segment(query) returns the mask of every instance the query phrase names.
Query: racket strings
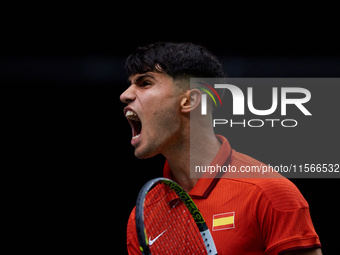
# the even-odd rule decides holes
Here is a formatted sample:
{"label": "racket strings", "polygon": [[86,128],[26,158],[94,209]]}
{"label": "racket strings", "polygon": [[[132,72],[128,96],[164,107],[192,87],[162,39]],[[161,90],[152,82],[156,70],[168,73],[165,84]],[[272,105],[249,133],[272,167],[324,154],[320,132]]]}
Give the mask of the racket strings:
{"label": "racket strings", "polygon": [[207,254],[203,240],[195,222],[188,209],[178,197],[176,193],[163,184],[158,184],[155,188],[150,191],[146,197],[144,204],[144,221],[150,249],[152,254]]}

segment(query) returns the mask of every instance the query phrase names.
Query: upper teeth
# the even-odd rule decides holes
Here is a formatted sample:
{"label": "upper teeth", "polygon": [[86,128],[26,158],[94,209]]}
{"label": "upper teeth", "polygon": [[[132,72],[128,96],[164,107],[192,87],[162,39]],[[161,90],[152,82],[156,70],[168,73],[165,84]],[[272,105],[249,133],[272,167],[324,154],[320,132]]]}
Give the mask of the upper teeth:
{"label": "upper teeth", "polygon": [[137,115],[137,114],[130,110],[129,109],[126,113],[126,117],[129,119],[136,121],[140,121],[140,120]]}

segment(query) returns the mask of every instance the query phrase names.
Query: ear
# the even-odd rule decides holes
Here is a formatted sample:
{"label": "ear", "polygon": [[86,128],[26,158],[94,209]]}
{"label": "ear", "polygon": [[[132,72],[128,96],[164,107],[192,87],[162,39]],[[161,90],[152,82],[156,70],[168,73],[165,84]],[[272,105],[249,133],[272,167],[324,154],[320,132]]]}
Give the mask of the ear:
{"label": "ear", "polygon": [[189,113],[189,112],[194,110],[200,103],[201,99],[201,92],[197,89],[191,89],[193,90],[188,90],[184,93],[180,103],[181,109],[182,112],[185,113]]}

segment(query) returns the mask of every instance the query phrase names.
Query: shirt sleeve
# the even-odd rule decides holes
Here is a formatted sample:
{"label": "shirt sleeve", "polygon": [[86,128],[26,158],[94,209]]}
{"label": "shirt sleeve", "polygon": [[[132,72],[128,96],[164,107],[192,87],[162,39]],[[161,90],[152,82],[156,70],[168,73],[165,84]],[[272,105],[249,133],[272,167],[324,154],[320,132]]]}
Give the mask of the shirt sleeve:
{"label": "shirt sleeve", "polygon": [[127,250],[129,255],[138,255],[142,254],[139,248],[139,244],[137,235],[135,219],[135,208],[134,208],[131,213],[128,221],[127,228]]}
{"label": "shirt sleeve", "polygon": [[276,186],[277,190],[273,190],[269,195],[267,192],[261,196],[261,201],[258,210],[258,220],[265,248],[265,253],[270,255],[277,254],[281,254],[285,252],[302,249],[315,248],[321,247],[319,238],[314,228],[310,214],[309,205],[294,184],[290,183],[285,183],[281,188]]}
{"label": "shirt sleeve", "polygon": [[282,212],[275,210],[273,210],[268,218],[267,223],[267,229],[265,230],[266,250],[266,254],[278,254],[294,250],[321,247],[318,235],[316,234],[309,212],[309,208],[303,208],[288,212]]}

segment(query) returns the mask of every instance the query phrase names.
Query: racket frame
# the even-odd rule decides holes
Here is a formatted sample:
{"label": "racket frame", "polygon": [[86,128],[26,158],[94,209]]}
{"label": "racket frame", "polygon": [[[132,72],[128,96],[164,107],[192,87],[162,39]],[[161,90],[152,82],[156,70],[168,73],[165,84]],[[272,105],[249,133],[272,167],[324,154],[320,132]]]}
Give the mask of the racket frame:
{"label": "racket frame", "polygon": [[159,183],[163,183],[176,193],[181,200],[188,209],[192,216],[199,230],[204,243],[208,254],[212,254],[217,255],[217,251],[211,234],[203,217],[196,205],[189,195],[175,182],[166,178],[160,177],[151,180],[146,183],[142,188],[139,193],[137,198],[135,214],[137,234],[140,247],[139,247],[143,255],[151,255],[148,238],[146,232],[144,221],[144,206],[145,198],[149,191],[151,191],[154,186]]}

